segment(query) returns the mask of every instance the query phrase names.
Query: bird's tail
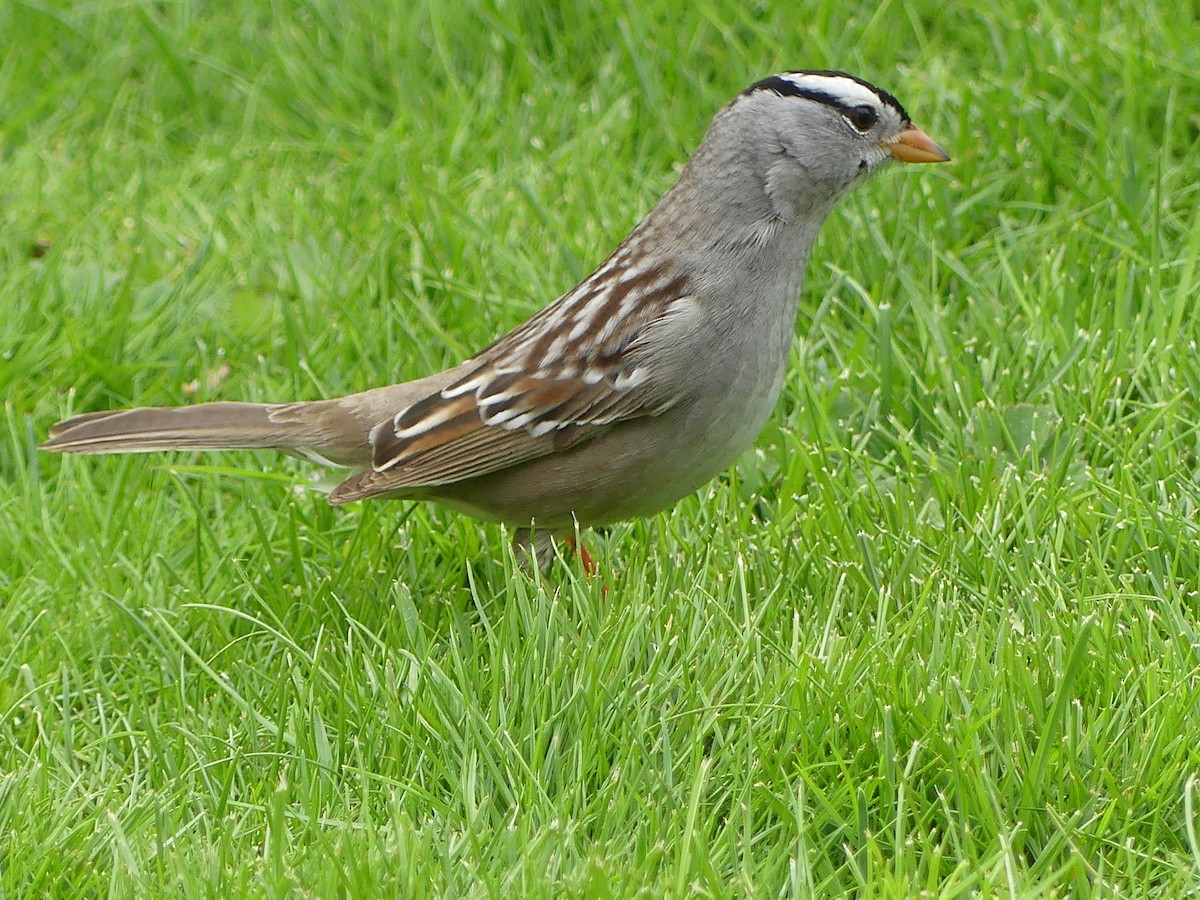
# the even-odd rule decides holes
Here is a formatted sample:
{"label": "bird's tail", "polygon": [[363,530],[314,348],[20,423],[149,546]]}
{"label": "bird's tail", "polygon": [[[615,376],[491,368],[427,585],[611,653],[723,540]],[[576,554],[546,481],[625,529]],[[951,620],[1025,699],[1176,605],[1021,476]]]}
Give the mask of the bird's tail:
{"label": "bird's tail", "polygon": [[356,465],[369,458],[366,427],[350,412],[333,400],[308,403],[272,404],[216,402],[183,407],[142,408],[80,414],[54,425],[41,449],[49,451],[90,454],[188,450],[274,449],[299,453],[343,465]]}

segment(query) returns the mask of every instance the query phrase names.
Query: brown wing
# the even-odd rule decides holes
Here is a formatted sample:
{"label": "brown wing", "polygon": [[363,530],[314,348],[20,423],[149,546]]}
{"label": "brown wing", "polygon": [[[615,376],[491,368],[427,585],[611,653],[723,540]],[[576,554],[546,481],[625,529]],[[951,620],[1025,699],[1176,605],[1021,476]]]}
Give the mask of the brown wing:
{"label": "brown wing", "polygon": [[694,306],[685,294],[686,278],[657,270],[647,275],[622,264],[619,250],[599,270],[568,294],[477,356],[460,379],[403,409],[371,431],[373,466],[339,485],[330,496],[331,502],[342,503],[405,489],[442,485],[484,475],[575,445],[619,421],[662,412],[678,399],[645,363],[646,337],[657,332],[657,325]]}

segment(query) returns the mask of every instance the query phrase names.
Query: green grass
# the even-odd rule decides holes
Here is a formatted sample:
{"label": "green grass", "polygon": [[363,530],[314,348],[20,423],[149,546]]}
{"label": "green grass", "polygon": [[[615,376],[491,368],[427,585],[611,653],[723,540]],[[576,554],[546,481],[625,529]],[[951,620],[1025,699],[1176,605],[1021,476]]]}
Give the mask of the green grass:
{"label": "green grass", "polygon": [[[32,896],[1023,896],[1175,897],[1200,890],[1200,317],[1200,14],[1194,4],[891,1],[820,4],[449,2],[40,3],[0,1],[0,612],[0,896]],[[718,107],[751,80],[790,67],[844,67],[892,89],[956,161],[885,175],[851,198],[826,226],[810,267],[785,397],[760,443],[729,474],[669,512],[594,538],[608,592],[564,564],[548,585],[517,574],[501,530],[432,508],[380,503],[334,511],[307,484],[308,467],[267,454],[57,459],[34,450],[50,423],[72,412],[123,405],[330,396],[422,374],[462,358],[560,293],[606,253],[666,187]]]}

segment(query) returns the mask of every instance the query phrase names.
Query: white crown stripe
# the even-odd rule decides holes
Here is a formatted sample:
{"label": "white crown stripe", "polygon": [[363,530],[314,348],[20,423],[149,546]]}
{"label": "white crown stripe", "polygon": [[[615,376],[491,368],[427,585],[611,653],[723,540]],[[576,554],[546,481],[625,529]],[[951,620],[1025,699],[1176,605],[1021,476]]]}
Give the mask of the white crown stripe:
{"label": "white crown stripe", "polygon": [[855,80],[847,77],[808,73],[787,73],[778,76],[792,83],[802,90],[816,91],[827,94],[846,106],[850,107],[865,104],[877,107],[882,100],[877,93]]}

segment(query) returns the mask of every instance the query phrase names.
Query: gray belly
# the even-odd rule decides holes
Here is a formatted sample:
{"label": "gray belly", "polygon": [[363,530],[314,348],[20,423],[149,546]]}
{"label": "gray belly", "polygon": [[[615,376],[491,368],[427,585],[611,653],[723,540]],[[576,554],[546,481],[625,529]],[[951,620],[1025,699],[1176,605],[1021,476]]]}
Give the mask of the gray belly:
{"label": "gray belly", "polygon": [[692,492],[724,470],[753,443],[775,407],[786,368],[792,323],[788,320],[786,334],[773,334],[739,356],[739,365],[722,364],[720,372],[697,371],[694,394],[659,416],[628,420],[577,447],[469,481],[431,489],[427,496],[480,518],[552,529],[571,528],[576,520],[583,525],[601,524],[654,514]]}

